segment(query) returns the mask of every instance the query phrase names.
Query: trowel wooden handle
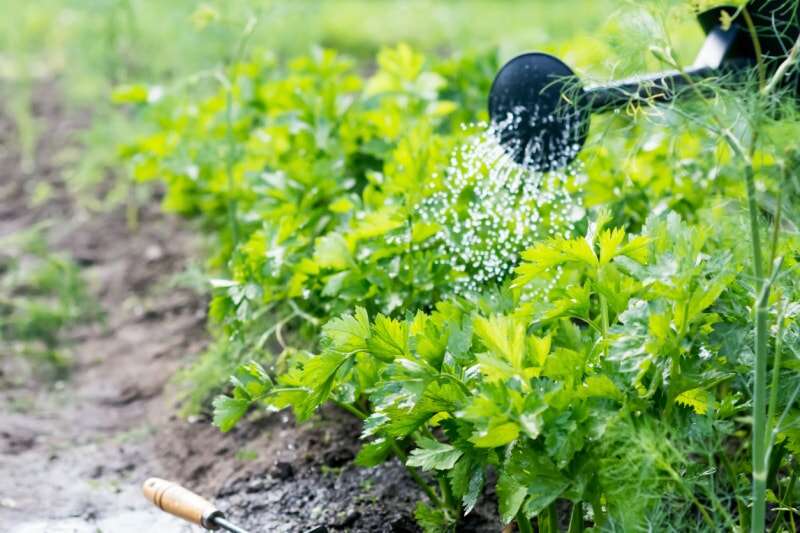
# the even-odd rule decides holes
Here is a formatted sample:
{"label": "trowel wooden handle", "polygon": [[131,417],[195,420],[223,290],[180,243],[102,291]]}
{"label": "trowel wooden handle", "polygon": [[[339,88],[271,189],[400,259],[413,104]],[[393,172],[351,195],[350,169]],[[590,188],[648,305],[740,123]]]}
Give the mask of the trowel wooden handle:
{"label": "trowel wooden handle", "polygon": [[145,481],[142,488],[145,497],[155,505],[166,512],[207,529],[215,530],[219,527],[214,523],[214,518],[224,518],[223,513],[216,508],[211,502],[173,482],[158,478],[150,478]]}

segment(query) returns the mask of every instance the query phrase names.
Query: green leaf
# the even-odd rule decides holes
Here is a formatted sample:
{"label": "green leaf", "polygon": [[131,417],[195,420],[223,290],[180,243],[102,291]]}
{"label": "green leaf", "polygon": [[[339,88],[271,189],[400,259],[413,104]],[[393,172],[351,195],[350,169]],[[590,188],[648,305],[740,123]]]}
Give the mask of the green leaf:
{"label": "green leaf", "polygon": [[791,429],[787,429],[780,432],[778,439],[781,442],[785,440],[787,449],[792,453],[796,455],[800,455],[800,428],[793,428]]}
{"label": "green leaf", "polygon": [[547,456],[531,447],[521,446],[516,446],[509,459],[504,466],[504,471],[513,476],[516,482],[527,489],[528,498],[525,504],[525,515],[531,517],[537,514],[562,494],[569,487],[569,482]]}
{"label": "green leaf", "polygon": [[461,499],[468,489],[469,480],[473,465],[473,461],[470,455],[465,455],[460,458],[448,474],[451,489],[454,496]]}
{"label": "green leaf", "polygon": [[304,403],[295,410],[299,419],[304,420],[308,418],[314,410],[327,400],[335,383],[336,374],[350,356],[339,352],[329,352],[313,357],[304,363],[302,375],[302,380],[305,386],[310,388],[310,392]]}
{"label": "green leaf", "polygon": [[389,435],[400,438],[411,434],[432,417],[440,412],[453,413],[459,409],[465,398],[464,392],[455,384],[448,382],[443,383],[431,382],[425,389],[417,403],[410,408],[406,408],[395,405],[386,408],[381,411],[391,420],[386,424],[386,430]]}
{"label": "green leaf", "polygon": [[618,249],[625,238],[625,231],[621,227],[609,230],[603,230],[599,237],[600,261],[601,265],[609,263],[618,253]]}
{"label": "green leaf", "polygon": [[219,395],[213,401],[213,424],[219,428],[222,432],[226,432],[233,428],[238,421],[245,415],[251,404],[250,400],[242,398],[233,398],[223,395]]}
{"label": "green leaf", "polygon": [[571,263],[593,268],[597,268],[599,264],[597,257],[585,238],[577,238],[572,240],[558,238],[548,240],[537,244],[532,248],[522,253],[523,262],[516,270],[518,276],[513,282],[512,287],[522,287],[537,278],[544,273],[560,265]]}
{"label": "green leaf", "polygon": [[516,481],[516,479],[504,470],[499,477],[496,488],[499,510],[502,522],[506,524],[510,523],[514,519],[522,505],[528,493],[527,488],[523,485]]}
{"label": "green leaf", "polygon": [[322,327],[323,336],[329,341],[331,348],[340,352],[350,352],[367,349],[367,340],[370,335],[370,328],[369,319],[366,310],[361,307],[357,307],[354,315],[346,314],[331,320]]}
{"label": "green leaf", "polygon": [[405,221],[396,207],[384,207],[379,210],[369,213],[361,220],[357,223],[351,232],[347,235],[349,240],[356,242],[381,236],[404,225]]}
{"label": "green leaf", "polygon": [[643,264],[647,262],[649,257],[649,252],[648,245],[650,242],[650,237],[641,235],[631,238],[628,243],[622,246],[616,255],[623,255],[630,258],[639,263]]}
{"label": "green leaf", "polygon": [[511,367],[521,373],[523,369],[526,350],[525,341],[525,324],[520,318],[496,315],[488,318],[477,316],[474,320],[474,331],[483,344],[496,356],[501,358],[509,363]]}
{"label": "green leaf", "polygon": [[543,368],[542,375],[557,380],[572,384],[582,379],[584,371],[585,359],[584,355],[575,351],[564,348],[557,348],[552,356],[548,357]]}
{"label": "green leaf", "polygon": [[485,481],[484,472],[480,462],[472,457],[465,455],[460,459],[449,473],[450,484],[453,494],[462,501],[464,514],[468,514],[475,506],[482,492],[483,486]]}
{"label": "green leaf", "polygon": [[415,510],[414,517],[420,527],[423,529],[424,533],[443,533],[452,531],[452,526],[454,525],[455,519],[448,514],[444,508],[432,508],[422,502],[418,502]]}
{"label": "green leaf", "polygon": [[389,362],[397,358],[403,357],[408,355],[408,327],[406,323],[391,319],[381,314],[379,314],[375,319],[371,334],[367,343],[370,353],[376,357],[384,361]]}
{"label": "green leaf", "polygon": [[675,401],[680,404],[692,408],[696,414],[705,414],[708,410],[709,403],[710,401],[709,392],[701,388],[695,388],[683,392],[676,397]]}
{"label": "green leaf", "polygon": [[609,377],[601,374],[588,377],[580,390],[580,395],[584,398],[608,398],[616,400],[623,400],[623,394]]}
{"label": "green leaf", "polygon": [[267,373],[258,363],[252,361],[241,365],[236,369],[230,380],[234,388],[231,397],[221,395],[215,398],[212,404],[214,413],[212,422],[224,432],[229,431],[246,413],[250,405],[265,398],[272,391],[273,383]]}
{"label": "green leaf", "polygon": [[406,464],[409,466],[421,468],[426,471],[433,470],[447,470],[452,469],[456,462],[462,455],[463,451],[456,449],[452,445],[439,442],[433,439],[423,437],[417,440],[418,448],[412,450]]}
{"label": "green leaf", "polygon": [[350,250],[343,236],[337,233],[331,233],[317,239],[315,248],[314,261],[322,268],[329,268],[337,270],[343,270],[353,262]]}
{"label": "green leaf", "polygon": [[515,440],[519,435],[520,429],[519,425],[513,422],[507,422],[494,425],[493,424],[483,430],[479,430],[471,436],[469,440],[478,448],[493,448],[505,445]]}
{"label": "green leaf", "polygon": [[477,354],[476,358],[482,374],[490,381],[504,381],[515,375],[515,370],[510,364],[488,353]]}
{"label": "green leaf", "polygon": [[392,453],[391,440],[384,438],[379,438],[361,447],[355,459],[356,464],[363,467],[375,467],[387,460]]}
{"label": "green leaf", "polygon": [[472,330],[472,323],[466,315],[463,319],[463,324],[459,325],[456,321],[449,322],[449,333],[447,347],[448,351],[459,358],[467,356],[472,344],[473,331]]}
{"label": "green leaf", "polygon": [[230,379],[235,388],[234,393],[238,395],[242,395],[251,400],[257,400],[262,398],[273,388],[273,382],[265,370],[256,361],[251,361],[238,367]]}

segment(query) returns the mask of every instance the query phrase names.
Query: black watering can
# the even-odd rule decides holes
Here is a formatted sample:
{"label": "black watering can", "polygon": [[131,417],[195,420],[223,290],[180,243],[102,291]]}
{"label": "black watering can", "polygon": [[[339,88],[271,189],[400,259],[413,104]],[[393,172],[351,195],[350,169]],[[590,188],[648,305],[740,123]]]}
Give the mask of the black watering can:
{"label": "black watering can", "polygon": [[[751,72],[756,63],[757,53],[745,13],[734,7],[719,7],[699,14],[698,20],[706,35],[705,41],[693,65],[685,70],[636,77],[599,86],[584,87],[571,69],[558,58],[542,53],[530,53],[519,55],[503,66],[494,80],[489,97],[489,111],[492,123],[505,149],[517,163],[543,171],[561,168],[573,161],[586,141],[591,114],[605,112],[627,106],[630,102],[651,103],[668,102],[683,94],[690,83],[713,78],[734,82]],[[785,58],[800,33],[797,0],[752,0],[745,6],[757,35],[761,54],[768,74],[775,71]],[[784,83],[797,85],[797,76],[786,76]],[[722,22],[724,13],[733,17],[729,25]]]}

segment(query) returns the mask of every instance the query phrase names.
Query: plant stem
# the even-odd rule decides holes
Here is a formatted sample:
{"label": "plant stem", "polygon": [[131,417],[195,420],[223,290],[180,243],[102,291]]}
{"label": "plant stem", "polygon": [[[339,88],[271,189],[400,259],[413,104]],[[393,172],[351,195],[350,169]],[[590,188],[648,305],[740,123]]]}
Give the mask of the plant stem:
{"label": "plant stem", "polygon": [[334,402],[337,406],[349,412],[358,418],[363,421],[367,418],[367,415],[356,407],[351,404],[346,403],[342,402]]}
{"label": "plant stem", "polygon": [[449,484],[447,478],[446,472],[439,472],[438,478],[440,489],[441,494],[444,501],[448,507],[456,512],[456,514],[460,514],[460,508],[456,501]]}
{"label": "plant stem", "polygon": [[664,470],[672,479],[677,485],[693,503],[710,529],[711,530],[715,530],[715,524],[705,507],[698,499],[693,492],[685,483],[682,477],[674,470],[670,464],[662,460],[657,460],[656,464]]}
{"label": "plant stem", "polygon": [[738,495],[738,482],[735,471],[724,449],[720,455],[723,465],[730,480],[737,507],[740,531],[746,531],[746,525],[749,520],[747,513],[747,508],[745,504]]}
{"label": "plant stem", "polygon": [[[387,436],[386,438],[389,442],[393,452],[401,462],[406,470],[415,482],[416,482],[429,498],[433,504],[439,507],[444,507],[440,498],[435,493],[428,483],[423,480],[415,468],[411,467],[406,464],[407,460],[407,456],[394,439]],[[333,402],[338,406],[344,409],[363,421],[367,418],[367,414],[363,412],[351,404],[340,402]]]}
{"label": "plant stem", "polygon": [[778,255],[778,248],[780,240],[780,229],[782,221],[782,188],[778,190],[777,199],[777,207],[773,222],[773,231],[770,250],[770,265],[773,266]]}
{"label": "plant stem", "polygon": [[778,86],[794,64],[798,61],[798,57],[800,57],[800,35],[798,37],[785,59],[778,67],[772,77],[760,92],[764,96],[770,94]]}
{"label": "plant stem", "polygon": [[558,533],[558,523],[557,516],[556,501],[553,501],[550,505],[539,514],[539,529],[540,533]]}
{"label": "plant stem", "polygon": [[570,520],[569,524],[568,533],[583,533],[584,529],[583,514],[583,505],[580,501],[574,503],[571,512]]}
{"label": "plant stem", "polygon": [[755,369],[753,397],[753,429],[752,456],[753,498],[751,520],[751,533],[763,533],[765,527],[766,495],[766,474],[767,457],[766,440],[767,346],[767,304],[769,296],[769,286],[764,277],[764,269],[756,197],[754,172],[752,163],[748,161],[745,171],[753,260],[753,267],[756,289],[755,338]]}
{"label": "plant stem", "polygon": [[425,493],[433,504],[438,507],[444,508],[445,506],[440,498],[435,493],[428,483],[423,480],[415,468],[407,465],[407,456],[394,439],[387,437],[385,438],[390,439],[390,445],[394,453],[404,466],[406,470],[412,478]]}
{"label": "plant stem", "polygon": [[774,345],[773,368],[770,395],[768,407],[767,421],[771,432],[776,426],[775,416],[777,408],[778,399],[779,379],[782,363],[782,355],[783,347],[782,343],[783,333],[783,325],[787,304],[782,307],[777,319],[777,327],[778,329]]}
{"label": "plant stem", "polygon": [[[789,482],[786,491],[783,496],[779,508],[785,507],[787,497],[790,497],[794,490],[794,486],[797,478],[797,469],[792,469]],[[771,532],[778,532],[784,521],[783,516],[783,511],[781,508],[777,513],[775,520],[772,527]]]}
{"label": "plant stem", "polygon": [[229,221],[234,248],[238,243],[238,232],[237,209],[234,191],[235,185],[234,170],[235,148],[235,140],[233,134],[233,119],[232,115],[233,101],[233,88],[231,83],[226,86],[226,108],[225,112],[227,148],[226,159],[226,167],[228,194],[228,200],[227,204]]}
{"label": "plant stem", "polygon": [[523,511],[521,509],[516,516],[516,520],[518,527],[520,533],[533,533],[533,528],[530,519],[525,516]]}
{"label": "plant stem", "polygon": [[742,9],[742,15],[745,21],[754,49],[758,71],[759,87],[760,91],[764,89],[766,82],[766,67],[763,61],[763,54],[758,33],[751,16],[746,5]]}
{"label": "plant stem", "polygon": [[600,294],[601,320],[601,324],[603,339],[603,351],[606,356],[608,355],[608,348],[609,340],[608,338],[609,322],[608,303],[606,297]]}

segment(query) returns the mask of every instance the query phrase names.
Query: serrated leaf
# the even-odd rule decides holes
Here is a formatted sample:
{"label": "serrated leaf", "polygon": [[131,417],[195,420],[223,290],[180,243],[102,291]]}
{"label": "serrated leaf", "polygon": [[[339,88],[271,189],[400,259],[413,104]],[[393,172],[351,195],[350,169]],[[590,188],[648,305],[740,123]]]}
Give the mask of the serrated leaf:
{"label": "serrated leaf", "polygon": [[501,424],[491,425],[486,429],[476,431],[469,439],[477,448],[493,448],[505,445],[513,441],[518,438],[520,431],[519,425],[513,422],[499,423]]}
{"label": "serrated leaf", "polygon": [[471,347],[473,338],[472,323],[468,317],[464,317],[462,326],[455,322],[449,322],[449,333],[447,347],[448,351],[457,357],[463,357],[468,356],[468,352]]}
{"label": "serrated leaf", "polygon": [[356,456],[355,461],[356,464],[363,467],[375,467],[387,460],[392,452],[391,440],[380,438],[367,444],[363,445]]}
{"label": "serrated leaf", "polygon": [[354,315],[346,314],[331,320],[323,326],[322,331],[325,338],[330,342],[331,348],[341,352],[349,352],[367,349],[367,340],[370,334],[370,328],[369,319],[366,310],[362,307],[357,307]]}
{"label": "serrated leaf", "polygon": [[519,483],[509,474],[504,471],[499,476],[496,488],[499,510],[502,522],[507,524],[514,520],[526,497],[528,492],[527,488]]}
{"label": "serrated leaf", "polygon": [[543,376],[566,382],[571,384],[582,378],[585,362],[585,356],[575,351],[564,348],[558,348],[546,361],[542,371]]}
{"label": "serrated leaf", "polygon": [[306,389],[294,387],[281,387],[279,388],[273,388],[269,396],[265,401],[268,406],[275,410],[281,410],[289,407],[306,405],[310,392]]}
{"label": "serrated leaf", "polygon": [[523,263],[516,269],[517,277],[512,284],[512,287],[521,287],[538,277],[543,273],[557,266],[567,263],[575,263],[594,268],[598,267],[598,260],[589,243],[584,238],[570,239],[559,238],[545,241],[522,253]]}
{"label": "serrated leaf", "polygon": [[473,465],[472,458],[468,455],[463,455],[457,462],[448,474],[453,495],[457,498],[462,498],[468,489],[469,480]]}
{"label": "serrated leaf", "polygon": [[693,321],[704,311],[713,304],[734,280],[735,276],[729,273],[720,273],[708,282],[704,283],[702,287],[695,290],[692,294],[689,302],[687,316],[684,318],[681,313],[676,314],[676,321],[680,322],[685,319],[689,324]]}
{"label": "serrated leaf", "polygon": [[630,239],[628,243],[624,245],[619,249],[618,254],[628,257],[641,264],[645,264],[648,260],[649,256],[648,244],[652,241],[648,236],[641,235]]}
{"label": "serrated leaf", "polygon": [[528,337],[528,343],[533,360],[537,366],[543,366],[550,352],[552,341],[551,337],[549,335],[545,337],[540,337],[532,336]]}
{"label": "serrated leaf", "polygon": [[335,383],[336,374],[350,356],[339,352],[328,352],[321,355],[313,357],[305,362],[302,374],[303,384],[310,389],[308,396],[301,406],[295,406],[295,410],[299,419],[304,420],[308,418],[314,410],[327,400]]}
{"label": "serrated leaf", "polygon": [[450,531],[455,519],[449,516],[444,509],[430,507],[422,502],[418,502],[414,514],[414,518],[425,533],[445,533]]}
{"label": "serrated leaf", "polygon": [[235,388],[233,393],[241,395],[251,400],[257,400],[263,397],[273,386],[273,382],[265,370],[256,362],[252,361],[237,367],[230,379]]}
{"label": "serrated leaf", "polygon": [[397,405],[393,405],[381,410],[390,419],[386,426],[387,433],[391,436],[400,438],[411,434],[423,424],[442,411],[446,413],[453,412],[460,408],[465,396],[463,391],[454,384],[446,382],[441,384],[432,381],[425,389],[417,403],[410,408],[404,408]]}
{"label": "serrated leaf", "polygon": [[481,494],[485,480],[484,472],[480,462],[475,460],[469,456],[463,456],[449,473],[450,483],[454,496],[461,499],[464,515],[469,514],[476,504]]}
{"label": "serrated leaf", "polygon": [[235,425],[247,412],[251,403],[248,399],[240,398],[233,398],[223,395],[219,395],[213,401],[213,424],[219,428],[222,432],[226,432],[233,428]]}
{"label": "serrated leaf", "polygon": [[425,471],[434,470],[447,470],[452,469],[458,459],[463,455],[463,451],[455,448],[449,444],[442,443],[433,439],[423,437],[417,440],[418,447],[411,451],[410,455],[406,463],[409,466],[422,468]]}
{"label": "serrated leaf", "polygon": [[551,503],[563,493],[569,485],[568,479],[564,477],[558,469],[546,455],[530,447],[516,446],[504,467],[504,471],[513,476],[516,482],[526,488],[528,496],[524,507],[525,515],[531,517],[537,514]]}
{"label": "serrated leaf", "polygon": [[705,389],[699,388],[695,388],[683,392],[676,397],[675,401],[680,404],[692,408],[696,413],[701,415],[707,413],[709,402],[709,393]]}
{"label": "serrated leaf", "polygon": [[504,381],[515,375],[515,370],[509,363],[494,356],[488,353],[477,354],[476,358],[482,374],[490,381]]}
{"label": "serrated leaf", "polygon": [[600,259],[599,257],[600,264],[608,264],[618,253],[619,247],[625,238],[625,231],[621,228],[616,228],[602,231],[599,237]]}
{"label": "serrated leaf", "polygon": [[367,345],[369,350],[372,355],[384,361],[389,362],[408,355],[408,327],[406,323],[391,319],[381,314],[379,314],[375,319]]}
{"label": "serrated leaf", "polygon": [[523,363],[525,358],[525,323],[520,319],[508,316],[496,315],[487,319],[479,316],[475,317],[473,324],[475,334],[492,354],[510,364],[513,369],[521,373],[524,367]]}
{"label": "serrated leaf", "polygon": [[781,441],[785,441],[787,449],[792,453],[796,455],[800,455],[800,428],[794,428],[792,429],[788,429],[780,432],[778,439]]}
{"label": "serrated leaf", "polygon": [[377,434],[390,419],[383,412],[373,412],[364,420],[361,438],[366,438]]}
{"label": "serrated leaf", "polygon": [[623,394],[610,378],[605,375],[595,375],[587,378],[582,386],[579,390],[581,397],[586,398],[608,398],[618,400],[623,400]]}
{"label": "serrated leaf", "polygon": [[353,227],[352,231],[347,234],[348,241],[356,242],[381,236],[393,230],[403,226],[405,222],[398,208],[394,207],[384,207],[376,211],[369,213]]}
{"label": "serrated leaf", "polygon": [[464,513],[467,514],[471,512],[475,506],[482,492],[485,481],[485,475],[483,469],[477,466],[473,471],[469,481],[468,489],[462,499],[462,504]]}

